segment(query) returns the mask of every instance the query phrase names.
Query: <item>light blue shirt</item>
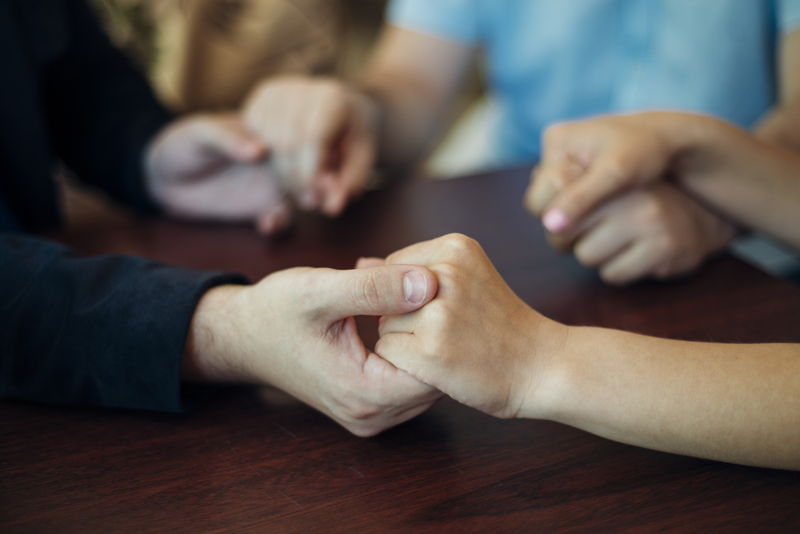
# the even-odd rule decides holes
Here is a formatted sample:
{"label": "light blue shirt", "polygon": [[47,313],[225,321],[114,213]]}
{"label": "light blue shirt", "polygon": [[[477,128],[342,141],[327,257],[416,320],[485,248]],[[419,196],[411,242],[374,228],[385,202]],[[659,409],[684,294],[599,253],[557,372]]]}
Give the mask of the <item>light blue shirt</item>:
{"label": "light blue shirt", "polygon": [[800,26],[800,0],[392,0],[387,16],[392,25],[483,48],[486,55],[490,85],[501,112],[495,146],[503,162],[534,160],[538,155],[541,130],[552,122],[606,113],[653,109],[676,109],[712,114],[748,128],[773,104],[776,45],[780,36]]}

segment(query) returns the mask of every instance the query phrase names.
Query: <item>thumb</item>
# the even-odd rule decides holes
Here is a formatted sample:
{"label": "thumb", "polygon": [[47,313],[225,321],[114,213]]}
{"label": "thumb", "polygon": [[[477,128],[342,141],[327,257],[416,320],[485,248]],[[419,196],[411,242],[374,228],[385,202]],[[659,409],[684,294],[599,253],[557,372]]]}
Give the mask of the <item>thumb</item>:
{"label": "thumb", "polygon": [[267,153],[266,146],[254,133],[250,132],[241,120],[235,116],[212,116],[198,119],[195,130],[198,141],[207,148],[238,162],[251,163],[261,160]]}
{"label": "thumb", "polygon": [[346,317],[362,315],[370,316],[393,315],[411,312],[423,306],[434,298],[438,289],[438,280],[430,270],[424,267],[409,265],[387,265],[352,270],[330,271],[318,282],[320,290],[318,296],[318,307],[326,318],[332,321],[336,321]]}

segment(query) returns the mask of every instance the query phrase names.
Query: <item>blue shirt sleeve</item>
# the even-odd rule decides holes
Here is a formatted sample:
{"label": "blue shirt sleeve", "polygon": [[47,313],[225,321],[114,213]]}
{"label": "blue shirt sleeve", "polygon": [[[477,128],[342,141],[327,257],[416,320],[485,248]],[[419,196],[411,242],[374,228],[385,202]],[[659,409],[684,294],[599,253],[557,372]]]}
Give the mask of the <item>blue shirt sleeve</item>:
{"label": "blue shirt sleeve", "polygon": [[798,29],[800,29],[800,0],[778,0],[776,8],[777,10],[777,22],[778,28],[782,34],[786,34]]}
{"label": "blue shirt sleeve", "polygon": [[406,29],[430,35],[471,45],[477,45],[480,39],[479,22],[479,16],[475,0],[392,0],[388,8],[387,19],[390,24]]}

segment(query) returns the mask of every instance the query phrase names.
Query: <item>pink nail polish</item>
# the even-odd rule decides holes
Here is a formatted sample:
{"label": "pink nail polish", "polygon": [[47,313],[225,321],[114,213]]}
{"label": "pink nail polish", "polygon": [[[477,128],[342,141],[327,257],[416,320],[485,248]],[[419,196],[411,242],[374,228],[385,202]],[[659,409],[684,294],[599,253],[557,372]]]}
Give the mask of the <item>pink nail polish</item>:
{"label": "pink nail polish", "polygon": [[560,209],[553,209],[546,213],[543,218],[543,224],[550,232],[555,233],[559,232],[564,229],[565,229],[568,224],[568,220],[565,214]]}

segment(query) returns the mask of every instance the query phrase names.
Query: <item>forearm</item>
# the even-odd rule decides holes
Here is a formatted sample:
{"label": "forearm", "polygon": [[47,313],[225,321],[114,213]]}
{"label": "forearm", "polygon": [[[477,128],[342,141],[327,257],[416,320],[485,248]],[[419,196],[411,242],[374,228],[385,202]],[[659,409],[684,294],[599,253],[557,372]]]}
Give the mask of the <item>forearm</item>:
{"label": "forearm", "polygon": [[674,145],[676,175],[680,185],[707,204],[745,226],[762,231],[799,249],[800,246],[800,156],[788,151],[762,142],[745,132],[715,119],[679,114],[663,114],[659,119],[664,132]]}
{"label": "forearm", "polygon": [[132,257],[114,256],[83,258],[56,244],[18,234],[0,234],[0,315],[4,327],[0,333],[0,396],[62,404],[92,404],[110,407],[175,411],[180,407],[180,358],[192,313],[200,296],[217,284],[241,282],[239,277],[190,271]]}
{"label": "forearm", "polygon": [[618,441],[664,451],[744,464],[794,469],[800,469],[800,346],[787,344],[759,344],[747,345],[686,342],[654,338],[609,329],[572,327],[560,358],[555,361],[548,384],[547,414],[529,410],[523,413],[529,416],[543,416]]}
{"label": "forearm", "polygon": [[160,105],[145,78],[120,51],[114,48],[102,32],[89,6],[82,2],[69,2],[71,6],[68,10],[70,28],[64,51],[49,67],[43,80],[43,98],[48,115],[48,125],[56,153],[81,180],[101,189],[117,200],[141,211],[151,212],[157,209],[142,180],[145,150],[148,143],[171,119],[170,113]]}
{"label": "forearm", "polygon": [[379,110],[379,161],[388,166],[402,166],[414,164],[424,157],[437,138],[442,134],[454,109],[454,101],[462,86],[475,50],[464,45],[390,26],[384,32],[361,78],[361,86],[372,98]]}
{"label": "forearm", "polygon": [[401,74],[375,74],[365,78],[362,87],[375,106],[378,128],[378,164],[390,167],[404,167],[414,165],[423,159],[442,131],[449,115],[449,107],[444,104],[437,106],[435,97],[422,83]]}

